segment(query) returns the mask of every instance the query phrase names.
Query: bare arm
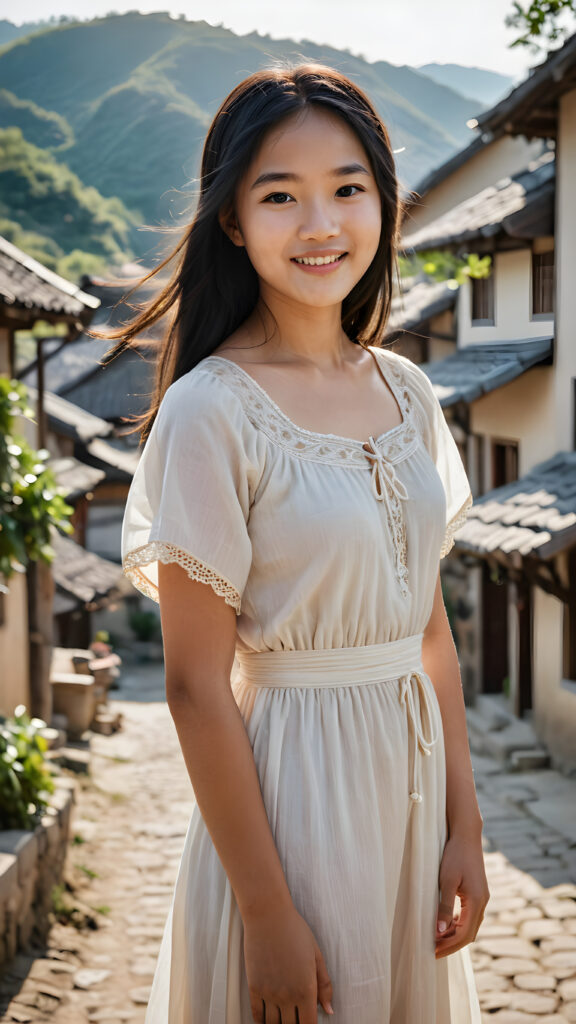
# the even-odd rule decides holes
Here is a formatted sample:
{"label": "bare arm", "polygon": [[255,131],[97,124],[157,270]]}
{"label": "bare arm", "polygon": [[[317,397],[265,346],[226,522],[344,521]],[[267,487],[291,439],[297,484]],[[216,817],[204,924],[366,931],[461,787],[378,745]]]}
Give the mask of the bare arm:
{"label": "bare arm", "polygon": [[180,566],[159,564],[159,593],[165,656],[167,701],[176,727],[186,765],[199,807],[230,882],[243,917],[266,906],[292,902],[269,825],[250,742],[230,686],[230,677],[234,655],[236,616],[234,610],[206,584],[190,580]]}
{"label": "bare arm", "polygon": [[230,686],[236,631],[236,616],[233,609],[205,583],[193,581],[179,565],[158,565],[159,594],[165,658],[167,699],[198,805],[231,886],[245,927],[246,963],[255,1021],[264,1021],[260,998],[280,1006],[289,1001],[291,1014],[298,1005],[302,1022],[316,1022],[316,998],[327,1004],[332,994],[323,959],[305,922],[295,910],[268,820],[249,738]]}
{"label": "bare arm", "polygon": [[[475,938],[489,898],[489,892],[484,867],[481,835],[483,822],[476,795],[468,740],[465,708],[458,659],[442,595],[440,573],[438,573],[431,616],[424,632],[423,645],[423,666],[433,683],[440,707],[443,726],[446,762],[446,809],[448,825],[448,837],[440,869],[441,898],[437,920],[446,924],[445,932],[437,931],[437,956],[444,956],[461,948]],[[459,922],[453,927],[453,910],[456,893],[461,898],[462,910]]]}

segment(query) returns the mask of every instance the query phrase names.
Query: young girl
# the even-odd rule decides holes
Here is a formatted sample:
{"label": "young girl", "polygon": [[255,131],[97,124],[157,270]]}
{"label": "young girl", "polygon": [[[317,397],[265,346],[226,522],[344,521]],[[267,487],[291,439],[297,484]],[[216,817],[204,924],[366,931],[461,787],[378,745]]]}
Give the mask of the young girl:
{"label": "young girl", "polygon": [[141,591],[159,601],[164,641],[167,698],[196,798],[152,987],[146,1024],[312,1024],[330,1018],[338,1024],[470,1024],[481,1021],[467,946],[476,936],[488,897],[458,662],[442,598],[438,565],[473,499],[459,454],[427,375],[408,359],[379,346],[389,310],[399,209],[398,187],[388,133],[369,101],[355,84],[327,66],[305,65],[256,73],[238,85],[219,109],[204,144],[198,210],[181,243],[179,267],[156,301],[124,329],[115,353],[167,311],[172,321],[158,357],[156,394],[141,431],[145,446],[127,499],[122,538],[123,569]]}

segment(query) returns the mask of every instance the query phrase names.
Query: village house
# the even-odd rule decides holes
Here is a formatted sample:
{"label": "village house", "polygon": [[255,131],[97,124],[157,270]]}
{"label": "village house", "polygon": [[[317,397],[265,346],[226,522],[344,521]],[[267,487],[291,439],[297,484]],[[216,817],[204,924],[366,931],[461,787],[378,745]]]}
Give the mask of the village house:
{"label": "village house", "polygon": [[[405,208],[403,223],[404,234],[413,235],[495,181],[523,170],[547,148],[548,140],[528,140],[522,137],[512,138],[502,129],[498,131],[484,131],[475,135],[470,143],[439,167],[430,172],[403,196]],[[454,282],[430,281],[418,277],[400,280],[400,288],[394,297],[386,342],[395,341],[395,350],[419,363],[441,359],[453,353],[457,338],[456,310],[458,288]],[[471,132],[478,122],[474,119],[469,124]]]}
{"label": "village house", "polygon": [[89,324],[101,301],[43,266],[6,240],[0,237],[0,374],[17,379],[16,332],[33,329],[37,321],[66,327],[65,333],[47,343],[40,335],[35,336],[36,356],[34,361],[36,386],[28,386],[27,395],[36,420],[18,416],[17,429],[34,449],[46,448],[51,454],[47,462],[73,511],[74,534],[65,537],[53,528],[51,537],[56,556],[51,564],[31,561],[26,570],[13,573],[0,597],[0,714],[11,714],[17,704],[24,704],[31,713],[50,721],[52,707],[49,680],[53,644],[88,645],[90,613],[120,595],[126,589],[119,565],[84,550],[90,501],[111,475],[130,480],[136,461],[115,450],[107,437],[112,431],[111,425],[51,393],[45,386],[45,346],[50,350],[71,344]]}
{"label": "village house", "polygon": [[[492,256],[491,276],[468,281],[459,288],[455,310],[457,344],[450,354],[424,362],[465,460],[476,501],[466,523],[458,532],[455,550],[444,560],[447,589],[467,696],[500,693],[515,716],[529,720],[556,767],[570,771],[576,766],[576,348],[574,344],[576,240],[576,35],[557,51],[495,107],[477,118],[482,138],[508,140],[517,155],[533,147],[525,165],[497,174],[477,191],[474,172],[467,189],[462,181],[478,159],[455,163],[441,179],[447,196],[452,194],[452,174],[456,176],[452,205],[437,204],[435,216],[426,216],[420,208],[406,218],[402,245],[406,254],[436,250]],[[488,155],[478,142],[477,153]]]}
{"label": "village house", "polygon": [[[84,332],[67,345],[55,345],[45,360],[45,383],[55,403],[76,409],[83,419],[77,426],[85,437],[79,456],[83,462],[106,468],[106,479],[94,494],[82,542],[87,549],[105,558],[120,561],[121,524],[128,490],[139,456],[139,431],[128,432],[131,420],[145,411],[154,387],[155,361],[155,338],[144,332],[135,346],[124,350],[107,364],[104,357],[114,344],[106,339],[95,338]],[[128,264],[122,270],[127,276],[125,285],[121,275],[112,283],[104,279],[84,277],[81,283],[84,291],[98,300],[99,307],[90,328],[98,329],[115,327],[129,319],[133,313],[126,296],[133,274],[145,271]],[[28,386],[37,385],[37,365],[33,362],[22,369],[18,377]],[[139,299],[159,288],[156,281],[139,292]],[[92,432],[93,424],[99,424],[96,432]]]}

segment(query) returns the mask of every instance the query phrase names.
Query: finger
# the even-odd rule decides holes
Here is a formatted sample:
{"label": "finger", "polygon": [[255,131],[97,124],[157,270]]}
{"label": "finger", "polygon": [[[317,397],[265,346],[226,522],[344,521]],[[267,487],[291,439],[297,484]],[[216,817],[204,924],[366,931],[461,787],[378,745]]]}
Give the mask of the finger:
{"label": "finger", "polygon": [[281,1007],[281,1018],[282,1024],[298,1024],[297,1009],[294,1005],[293,1007]]}
{"label": "finger", "polygon": [[447,955],[456,951],[473,941],[477,933],[481,919],[480,912],[472,914],[468,908],[463,908],[460,915],[459,920],[455,921],[449,935],[441,936],[436,943],[436,955]]}
{"label": "finger", "polygon": [[282,1024],[280,1008],[276,1005],[266,1001],[265,1006],[265,1024]]}
{"label": "finger", "polygon": [[451,886],[442,891],[440,900],[438,905],[437,918],[437,930],[439,933],[446,932],[452,923],[454,914],[454,905],[456,894],[456,884],[453,882]]}
{"label": "finger", "polygon": [[326,1013],[330,1015],[334,1013],[331,1003],[333,996],[333,992],[331,980],[322,954],[318,946],[316,949],[316,965],[317,987],[317,998]]}
{"label": "finger", "polygon": [[297,1019],[299,1024],[318,1024],[318,1015],[317,1006],[314,1000],[307,1000],[306,1002],[298,1005],[297,1012],[298,1016]]}
{"label": "finger", "polygon": [[254,1024],[265,1024],[264,1015],[264,1003],[262,999],[250,993],[250,998],[251,1010]]}

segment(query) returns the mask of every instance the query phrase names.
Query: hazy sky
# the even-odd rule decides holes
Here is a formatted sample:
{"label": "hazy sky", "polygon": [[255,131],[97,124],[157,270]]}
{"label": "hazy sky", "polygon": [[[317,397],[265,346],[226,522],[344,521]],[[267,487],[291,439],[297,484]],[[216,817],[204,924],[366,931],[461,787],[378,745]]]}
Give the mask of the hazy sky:
{"label": "hazy sky", "polygon": [[0,17],[18,23],[67,14],[83,19],[103,15],[111,11],[139,10],[144,13],[166,9],[176,16],[182,12],[190,20],[205,20],[213,24],[222,23],[241,35],[255,30],[279,38],[308,39],[342,48],[346,47],[372,61],[382,59],[394,64],[417,66],[430,62],[455,63],[492,69],[519,79],[525,75],[529,66],[543,59],[533,57],[523,48],[507,49],[515,34],[504,26],[504,18],[512,7],[512,0],[483,0],[475,3],[468,0],[187,0],[133,0],[127,3],[117,0],[0,0]]}

